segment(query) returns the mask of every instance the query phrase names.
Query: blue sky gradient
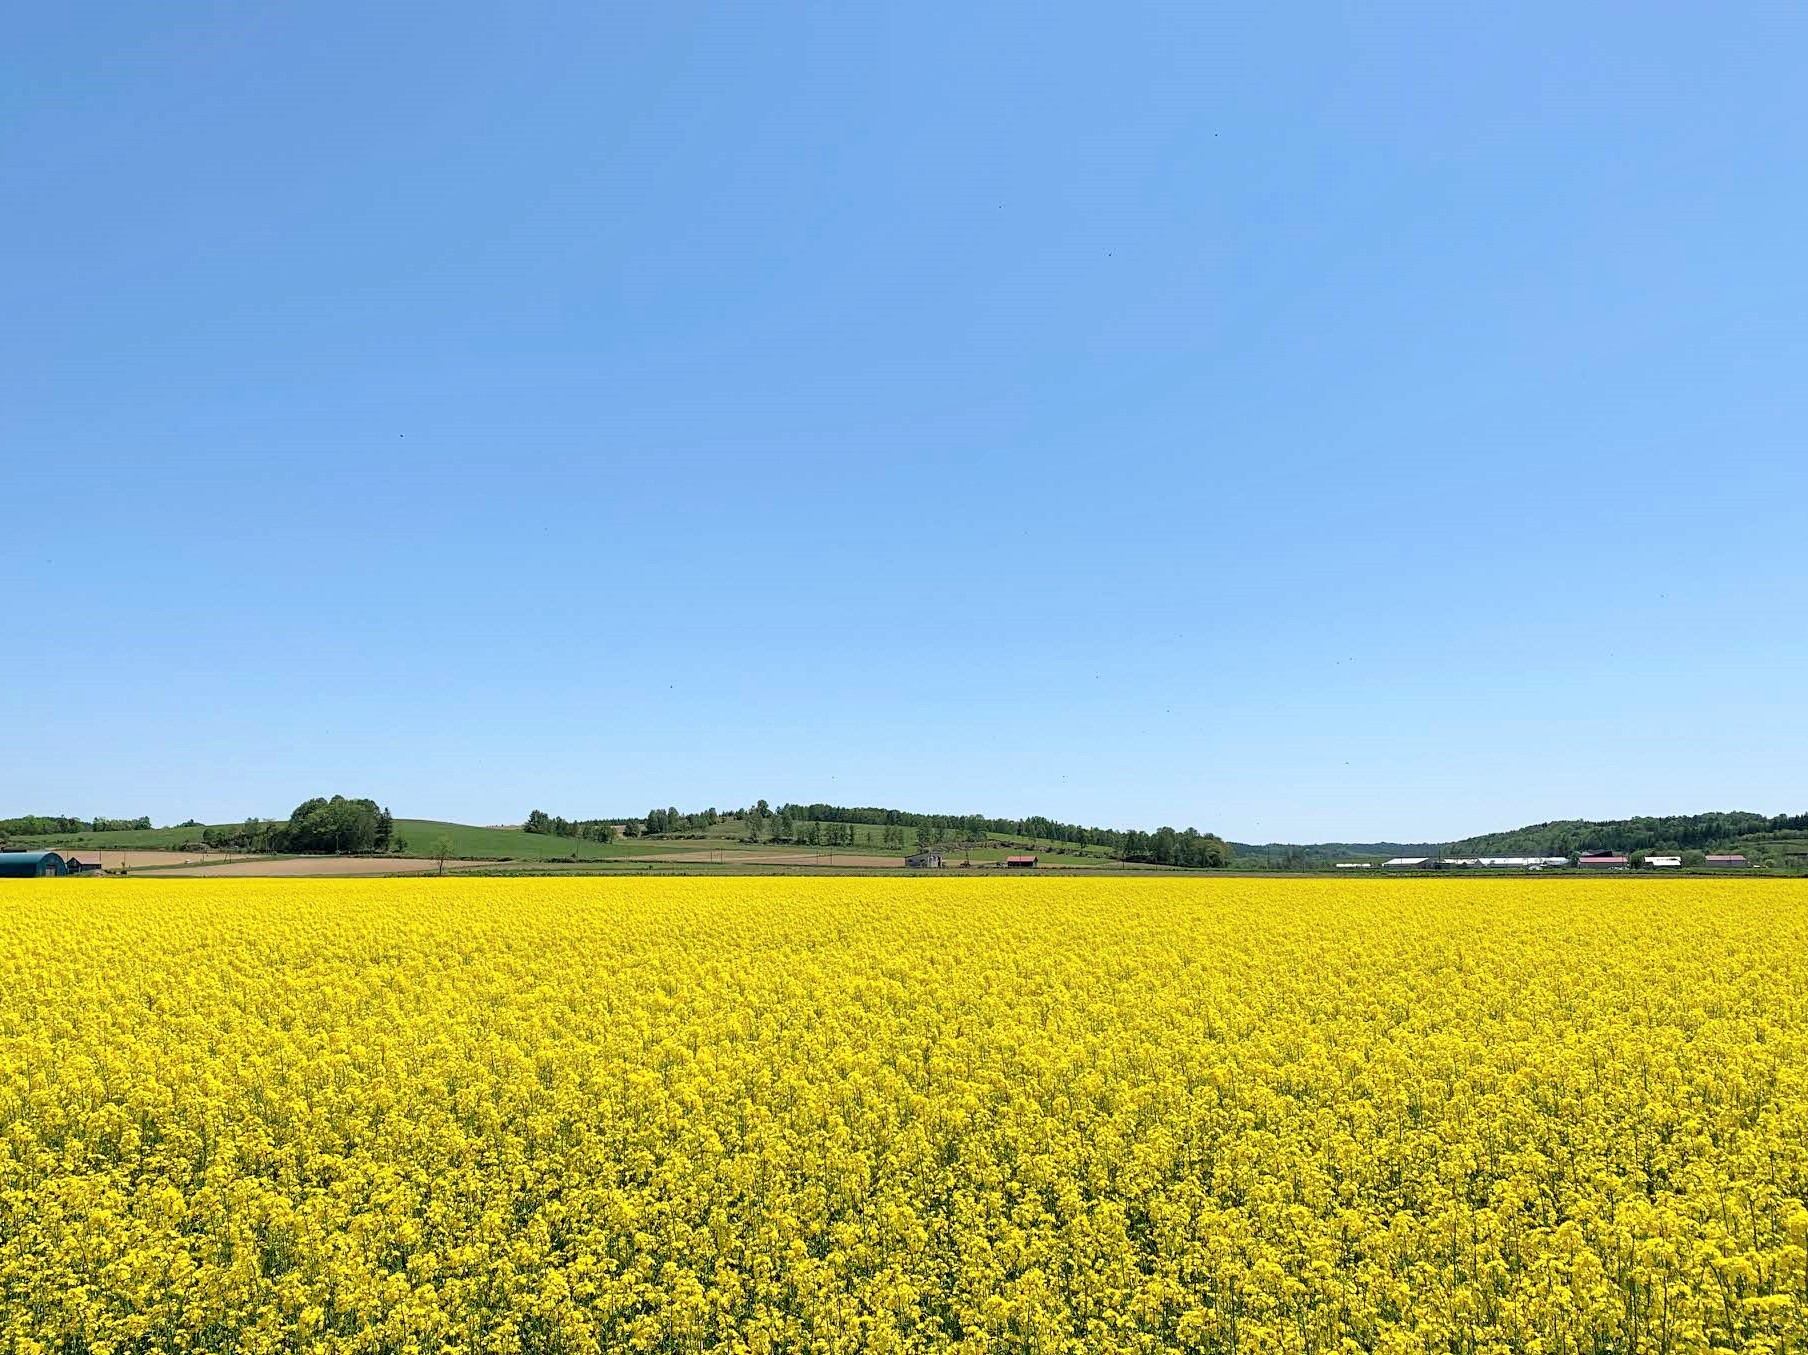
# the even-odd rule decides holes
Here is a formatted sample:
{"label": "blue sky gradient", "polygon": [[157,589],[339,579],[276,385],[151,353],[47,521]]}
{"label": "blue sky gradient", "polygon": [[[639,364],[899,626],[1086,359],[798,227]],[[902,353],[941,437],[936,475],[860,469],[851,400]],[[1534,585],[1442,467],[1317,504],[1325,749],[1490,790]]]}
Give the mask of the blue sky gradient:
{"label": "blue sky gradient", "polygon": [[1,56],[0,468],[11,501],[0,552],[13,593],[0,699],[14,737],[0,810],[231,820],[341,789],[415,815],[483,822],[793,799],[1198,827],[1241,839],[1440,839],[1554,817],[1808,807],[1805,233],[1808,11],[1786,6],[1254,7],[477,6],[211,5],[21,8]]}

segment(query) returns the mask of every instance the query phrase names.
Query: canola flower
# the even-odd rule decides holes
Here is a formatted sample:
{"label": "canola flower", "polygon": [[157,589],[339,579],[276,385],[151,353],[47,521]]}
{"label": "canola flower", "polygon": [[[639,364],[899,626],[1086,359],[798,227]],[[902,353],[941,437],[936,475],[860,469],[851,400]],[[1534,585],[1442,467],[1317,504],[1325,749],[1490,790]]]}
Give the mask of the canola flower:
{"label": "canola flower", "polygon": [[0,1351],[969,1351],[1783,1351],[1808,1339],[1808,889],[1786,881],[713,880],[465,880],[23,882],[0,891]]}

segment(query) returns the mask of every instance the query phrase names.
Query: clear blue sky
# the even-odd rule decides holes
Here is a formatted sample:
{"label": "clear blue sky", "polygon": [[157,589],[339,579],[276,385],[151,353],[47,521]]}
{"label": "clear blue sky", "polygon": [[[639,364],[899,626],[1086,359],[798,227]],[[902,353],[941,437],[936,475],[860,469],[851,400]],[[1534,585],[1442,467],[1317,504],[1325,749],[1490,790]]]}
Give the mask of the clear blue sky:
{"label": "clear blue sky", "polygon": [[0,546],[8,593],[0,811],[218,818],[284,813],[310,793],[370,794],[403,814],[484,822],[803,798],[1215,830],[1240,839],[1441,838],[1561,816],[1808,807],[1808,529],[1805,11],[1798,6],[537,6],[242,3],[14,8],[0,65],[0,459],[8,501]]}

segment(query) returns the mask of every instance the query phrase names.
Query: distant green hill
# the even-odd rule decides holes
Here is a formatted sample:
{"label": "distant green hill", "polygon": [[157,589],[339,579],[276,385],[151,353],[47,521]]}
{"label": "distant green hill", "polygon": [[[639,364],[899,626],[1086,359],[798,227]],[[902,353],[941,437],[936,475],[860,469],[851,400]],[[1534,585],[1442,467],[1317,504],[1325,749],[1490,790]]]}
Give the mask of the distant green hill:
{"label": "distant green hill", "polygon": [[[1755,864],[1808,871],[1808,814],[1771,816],[1730,810],[1712,813],[1599,821],[1557,820],[1445,843],[1367,842],[1232,844],[1234,869],[1319,869],[1338,861],[1379,861],[1393,856],[1448,855],[1562,855],[1586,851],[1739,851]],[[695,847],[718,847],[730,854],[750,849],[743,821],[726,816],[703,831],[648,837],[620,837],[611,842],[429,820],[397,819],[394,825],[405,855],[429,856],[442,834],[449,842],[451,857],[529,862],[630,860]],[[13,848],[183,849],[199,845],[207,825],[7,834],[6,845]],[[970,858],[987,864],[1012,851],[1037,851],[1048,864],[1107,864],[1115,855],[1110,847],[1062,842],[1026,834],[978,832]],[[916,848],[918,828],[904,827],[902,846],[886,846],[877,827],[857,824],[854,843],[836,850],[858,854],[899,854]],[[763,840],[758,849],[809,846]],[[943,846],[958,861],[961,848]],[[240,825],[211,825],[218,830]]]}
{"label": "distant green hill", "polygon": [[451,843],[451,856],[462,858],[486,858],[522,860],[575,859],[584,860],[606,859],[622,854],[615,849],[620,843],[608,844],[522,832],[518,829],[482,827],[439,821],[396,819],[396,833],[405,840],[408,855],[432,855],[434,842],[443,834]]}
{"label": "distant green hill", "polygon": [[[629,862],[645,857],[720,850],[722,865],[733,865],[737,857],[753,853],[809,853],[818,849],[805,840],[772,841],[773,820],[767,819],[765,836],[757,845],[746,841],[747,827],[739,818],[724,818],[704,831],[642,837],[618,837],[611,842],[433,820],[396,819],[397,856],[432,856],[442,835],[452,859],[487,859],[520,862]],[[207,828],[230,829],[240,825],[191,825],[159,828],[101,831],[70,831],[11,837],[7,845],[20,848],[180,850],[201,848]],[[947,858],[956,862],[969,857],[975,865],[994,864],[1014,851],[1034,851],[1047,865],[1092,866],[1112,864],[1106,850],[1038,840],[981,838],[970,850],[945,846]],[[858,826],[853,841],[832,849],[841,856],[900,856],[917,848],[916,829],[906,830],[903,846],[887,846],[878,827]],[[798,840],[811,821],[794,822]]]}
{"label": "distant green hill", "polygon": [[1338,860],[1375,861],[1394,856],[1448,855],[1453,856],[1568,855],[1573,852],[1690,850],[1740,852],[1755,864],[1808,870],[1808,814],[1771,816],[1748,812],[1732,811],[1600,821],[1580,820],[1553,821],[1441,843],[1374,842],[1370,843],[1232,844],[1238,867],[1313,869]]}
{"label": "distant green hill", "polygon": [[1432,855],[1440,849],[1435,844],[1390,842],[1340,843],[1284,843],[1247,844],[1231,843],[1235,856],[1233,864],[1238,867],[1290,866],[1294,868],[1310,868],[1337,861],[1379,860],[1397,856]]}
{"label": "distant green hill", "polygon": [[1452,855],[1566,855],[1572,852],[1656,850],[1660,849],[1713,851],[1738,848],[1741,843],[1782,842],[1808,834],[1808,814],[1768,816],[1749,812],[1731,811],[1603,821],[1573,820],[1546,822],[1508,831],[1479,835],[1446,845]]}
{"label": "distant green hill", "polygon": [[191,841],[198,842],[205,826],[193,826],[97,831],[89,830],[23,835],[9,834],[5,840],[10,849],[29,849],[71,847],[101,847],[113,849],[178,850]]}
{"label": "distant green hill", "polygon": [[[449,840],[451,857],[465,859],[507,859],[521,861],[614,859],[671,849],[671,844],[657,839],[627,839],[608,844],[522,832],[516,829],[483,827],[428,820],[396,819],[395,831],[402,844],[397,854],[427,857],[442,834]],[[205,828],[233,828],[228,824],[97,832],[57,833],[9,839],[9,845],[23,848],[46,847],[177,850],[200,845]]]}
{"label": "distant green hill", "polygon": [[504,859],[516,861],[602,861],[670,853],[678,848],[732,845],[733,837],[727,824],[722,825],[722,833],[710,833],[706,841],[683,837],[618,837],[608,844],[580,838],[526,832],[519,829],[465,825],[441,821],[396,819],[396,832],[405,842],[408,855],[433,855],[434,842],[443,834],[451,845],[450,856],[463,859]]}

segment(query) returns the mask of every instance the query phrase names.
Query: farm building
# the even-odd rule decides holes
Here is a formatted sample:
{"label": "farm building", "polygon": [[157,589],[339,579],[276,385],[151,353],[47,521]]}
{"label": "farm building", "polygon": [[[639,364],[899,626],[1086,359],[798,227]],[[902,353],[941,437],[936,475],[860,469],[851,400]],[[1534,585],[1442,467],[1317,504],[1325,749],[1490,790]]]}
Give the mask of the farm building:
{"label": "farm building", "polygon": [[1681,868],[1682,858],[1678,855],[1647,856],[1646,865],[1652,868]]}
{"label": "farm building", "polygon": [[1004,863],[1007,868],[1036,868],[1038,858],[1034,855],[1011,855],[1006,857]]}
{"label": "farm building", "polygon": [[1708,854],[1705,859],[1705,863],[1709,868],[1732,869],[1738,869],[1747,868],[1749,864],[1744,854]]}
{"label": "farm building", "polygon": [[1562,857],[1515,856],[1447,859],[1444,864],[1448,866],[1486,869],[1537,870],[1568,866],[1568,858]]}
{"label": "farm building", "polygon": [[68,874],[68,867],[63,857],[57,851],[44,851],[0,852],[0,877],[9,878],[59,876]]}
{"label": "farm building", "polygon": [[1607,853],[1583,854],[1578,858],[1579,864],[1583,868],[1613,869],[1624,870],[1630,866],[1627,856]]}
{"label": "farm building", "polygon": [[1427,869],[1436,868],[1439,863],[1436,858],[1426,857],[1401,857],[1389,859],[1383,863],[1383,869]]}
{"label": "farm building", "polygon": [[1372,863],[1362,862],[1339,862],[1335,864],[1335,868],[1341,870],[1366,870],[1372,868]]}
{"label": "farm building", "polygon": [[905,866],[912,868],[939,868],[944,864],[940,852],[930,851],[925,851],[905,857]]}

